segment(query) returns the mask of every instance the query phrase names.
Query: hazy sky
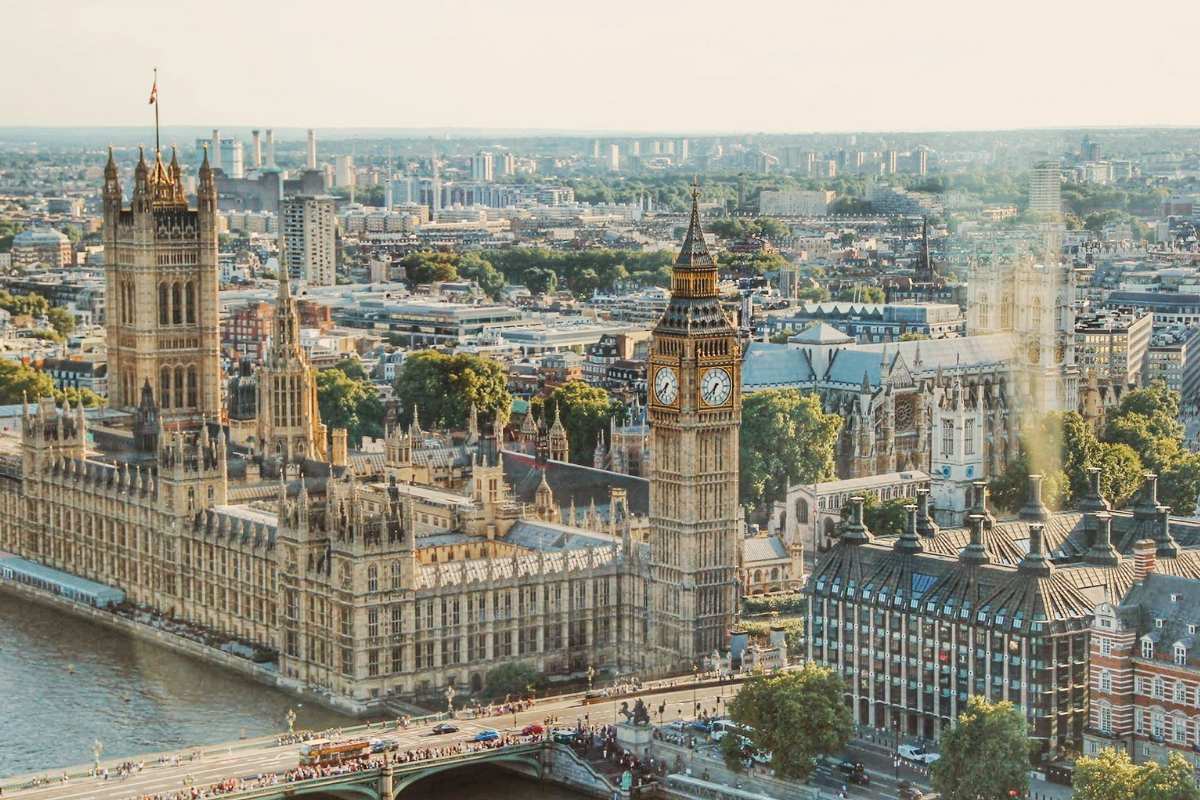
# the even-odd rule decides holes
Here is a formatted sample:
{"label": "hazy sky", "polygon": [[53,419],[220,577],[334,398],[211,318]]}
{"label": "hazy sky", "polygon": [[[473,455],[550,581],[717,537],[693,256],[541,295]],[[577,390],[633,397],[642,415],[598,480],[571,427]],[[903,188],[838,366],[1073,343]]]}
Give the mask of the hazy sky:
{"label": "hazy sky", "polygon": [[1194,2],[899,0],[781,0],[777,2],[644,0],[396,0],[248,2],[225,0],[17,0],[5,4],[0,57],[0,125],[142,125],[153,119],[147,104],[152,67],[158,66],[163,125],[463,127],[659,131],[796,131],[960,129],[1098,125],[1200,125],[1200,105],[1193,100],[1200,5]]}

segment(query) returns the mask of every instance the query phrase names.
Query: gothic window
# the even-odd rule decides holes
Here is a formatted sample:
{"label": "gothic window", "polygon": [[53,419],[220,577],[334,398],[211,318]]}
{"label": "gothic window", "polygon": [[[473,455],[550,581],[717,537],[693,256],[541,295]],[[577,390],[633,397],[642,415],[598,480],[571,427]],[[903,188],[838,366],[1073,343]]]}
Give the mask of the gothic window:
{"label": "gothic window", "polygon": [[171,372],[170,367],[162,367],[160,374],[160,403],[163,409],[167,409],[171,407]]}
{"label": "gothic window", "polygon": [[964,451],[965,455],[974,455],[975,451],[975,430],[976,420],[972,419],[966,419],[964,426]]}
{"label": "gothic window", "polygon": [[167,283],[159,283],[158,290],[159,320],[159,325],[164,325],[169,324],[170,318],[168,292]]}
{"label": "gothic window", "polygon": [[176,407],[184,407],[184,379],[185,371],[183,366],[176,366],[174,376],[174,395]]}
{"label": "gothic window", "polygon": [[180,283],[176,282],[171,285],[171,299],[172,323],[177,325],[182,323],[182,304]]}
{"label": "gothic window", "polygon": [[942,453],[943,457],[951,457],[954,453],[954,424],[952,420],[943,420],[942,431]]}
{"label": "gothic window", "polygon": [[374,592],[378,591],[378,571],[376,565],[372,564],[368,566],[367,573],[368,592]]}
{"label": "gothic window", "polygon": [[398,591],[402,589],[401,578],[401,565],[399,561],[393,561],[390,566],[390,585],[392,591]]}
{"label": "gothic window", "polygon": [[1040,297],[1035,296],[1032,301],[1030,309],[1030,331],[1037,332],[1041,330],[1042,322],[1042,305]]}
{"label": "gothic window", "polygon": [[796,501],[795,507],[796,521],[800,524],[808,524],[809,509],[807,501],[801,498]]}
{"label": "gothic window", "polygon": [[1002,330],[1012,330],[1013,325],[1012,320],[1013,303],[1011,295],[1007,294],[1003,297],[1001,304],[1001,311],[1000,326]]}
{"label": "gothic window", "polygon": [[990,308],[987,295],[982,293],[977,297],[978,319],[978,324],[981,329],[986,329],[990,328]]}
{"label": "gothic window", "polygon": [[194,408],[198,406],[197,398],[197,393],[198,389],[197,382],[197,374],[196,367],[193,365],[188,367],[187,374],[187,407]]}
{"label": "gothic window", "polygon": [[195,283],[190,281],[185,284],[185,298],[186,322],[190,324],[195,323],[196,319],[195,306]]}

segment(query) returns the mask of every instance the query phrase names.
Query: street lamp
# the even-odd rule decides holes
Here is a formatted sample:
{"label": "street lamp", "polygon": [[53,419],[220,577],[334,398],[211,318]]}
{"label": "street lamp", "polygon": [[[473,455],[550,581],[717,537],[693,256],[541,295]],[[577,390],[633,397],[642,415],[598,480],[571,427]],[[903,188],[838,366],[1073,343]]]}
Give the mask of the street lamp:
{"label": "street lamp", "polygon": [[94,759],[94,768],[96,773],[98,774],[100,769],[100,758],[104,748],[103,744],[97,737],[92,744],[92,751]]}
{"label": "street lamp", "polygon": [[289,708],[285,717],[288,727],[289,736],[294,733],[294,728],[297,716],[294,709]]}
{"label": "street lamp", "polygon": [[452,718],[454,714],[453,702],[456,692],[453,684],[448,684],[445,690],[444,695],[446,699],[448,708],[448,713]]}
{"label": "street lamp", "polygon": [[693,711],[696,717],[699,718],[699,711],[697,698],[699,678],[699,666],[693,663]]}
{"label": "street lamp", "polygon": [[591,692],[593,687],[593,683],[596,672],[593,665],[589,665],[587,669],[588,691]]}

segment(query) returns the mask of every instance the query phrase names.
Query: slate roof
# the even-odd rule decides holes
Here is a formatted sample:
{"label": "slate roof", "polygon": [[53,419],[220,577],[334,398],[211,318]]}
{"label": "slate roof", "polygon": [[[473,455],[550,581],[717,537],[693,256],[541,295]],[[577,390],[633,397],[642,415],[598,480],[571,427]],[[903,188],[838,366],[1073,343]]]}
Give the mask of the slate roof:
{"label": "slate roof", "polygon": [[811,383],[815,377],[813,371],[804,351],[778,344],[751,341],[745,353],[742,366],[742,383],[744,391],[750,391],[786,387],[796,387]]}
{"label": "slate roof", "polygon": [[820,345],[837,344],[848,344],[853,343],[855,339],[829,324],[824,322],[816,322],[788,338],[789,343],[816,344]]}
{"label": "slate roof", "polygon": [[786,547],[779,536],[757,536],[743,538],[743,564],[748,566],[756,563],[789,559],[789,555]]}
{"label": "slate roof", "polygon": [[[649,511],[649,483],[647,479],[565,462],[547,461],[545,465],[546,480],[559,507],[568,507],[573,497],[578,509],[587,509],[593,500],[599,511],[607,512],[610,486],[626,488],[629,509],[633,514],[646,515]],[[526,454],[504,450],[501,454],[505,478],[512,487],[514,496],[518,501],[532,503],[541,478],[541,471],[534,457]]]}

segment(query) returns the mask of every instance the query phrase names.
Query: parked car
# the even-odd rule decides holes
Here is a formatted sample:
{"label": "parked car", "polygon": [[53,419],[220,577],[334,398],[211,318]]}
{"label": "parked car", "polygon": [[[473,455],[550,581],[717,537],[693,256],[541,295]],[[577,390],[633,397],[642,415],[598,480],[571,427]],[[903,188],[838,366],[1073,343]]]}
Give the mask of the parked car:
{"label": "parked car", "polygon": [[476,733],[471,741],[476,742],[485,742],[498,740],[500,736],[499,732],[493,729],[485,729]]}
{"label": "parked car", "polygon": [[436,725],[432,728],[432,735],[440,735],[459,732],[458,727],[450,723],[443,722]]}
{"label": "parked car", "polygon": [[897,751],[900,757],[911,761],[928,765],[933,763],[940,758],[939,754],[926,751],[921,745],[900,745]]}
{"label": "parked car", "polygon": [[836,768],[848,783],[860,785],[869,785],[870,781],[870,777],[865,770],[865,766],[860,762],[843,759],[836,764]]}
{"label": "parked car", "polygon": [[542,725],[535,723],[531,723],[523,728],[521,732],[524,736],[542,735],[545,731],[545,729]]}

